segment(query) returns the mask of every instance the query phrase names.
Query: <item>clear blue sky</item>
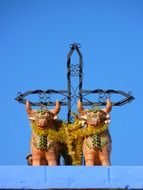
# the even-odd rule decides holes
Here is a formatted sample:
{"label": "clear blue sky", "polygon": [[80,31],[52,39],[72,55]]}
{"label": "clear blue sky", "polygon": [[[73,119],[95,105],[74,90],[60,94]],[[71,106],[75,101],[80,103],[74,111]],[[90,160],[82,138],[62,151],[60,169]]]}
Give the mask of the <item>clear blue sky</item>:
{"label": "clear blue sky", "polygon": [[[0,83],[1,91],[0,95],[1,99],[0,120],[0,144],[1,150],[0,165],[26,165],[25,157],[29,152],[30,132],[29,122],[25,110],[24,105],[17,103],[14,99],[19,91],[24,92],[29,90],[42,89],[66,89],[66,57],[69,50],[69,44],[76,42],[81,43],[81,50],[84,60],[84,80],[83,89],[109,89],[122,90],[126,92],[132,91],[136,99],[133,102],[121,107],[114,107],[111,114],[112,120],[110,128],[113,144],[111,159],[113,165],[143,165],[143,126],[142,122],[143,106],[143,19],[143,0],[46,0],[0,0]],[[62,111],[59,118],[63,118],[64,113]]]}

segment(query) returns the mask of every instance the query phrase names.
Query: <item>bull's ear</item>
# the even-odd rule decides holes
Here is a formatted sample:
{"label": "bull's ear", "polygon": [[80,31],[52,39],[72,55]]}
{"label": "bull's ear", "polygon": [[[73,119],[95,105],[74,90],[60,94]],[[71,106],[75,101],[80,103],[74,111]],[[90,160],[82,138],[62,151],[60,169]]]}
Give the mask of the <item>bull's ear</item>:
{"label": "bull's ear", "polygon": [[82,104],[81,100],[78,100],[77,106],[79,114],[80,112],[81,114],[84,110],[83,106],[82,108]]}
{"label": "bull's ear", "polygon": [[32,109],[28,100],[26,102],[26,111],[28,115],[31,113]]}
{"label": "bull's ear", "polygon": [[104,109],[106,113],[109,113],[110,112],[112,108],[112,104],[109,98],[107,100],[105,109]]}
{"label": "bull's ear", "polygon": [[60,103],[57,99],[56,102],[56,104],[54,109],[50,111],[56,115],[59,113],[60,109]]}

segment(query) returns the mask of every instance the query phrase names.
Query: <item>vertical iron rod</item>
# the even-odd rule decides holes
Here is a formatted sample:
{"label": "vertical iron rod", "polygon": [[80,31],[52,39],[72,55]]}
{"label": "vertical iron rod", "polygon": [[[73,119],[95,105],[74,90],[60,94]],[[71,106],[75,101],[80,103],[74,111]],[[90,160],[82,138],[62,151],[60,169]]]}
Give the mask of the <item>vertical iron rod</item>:
{"label": "vertical iron rod", "polygon": [[70,62],[70,58],[68,55],[67,66],[67,82],[68,96],[68,109],[67,118],[68,122],[70,122],[71,108],[71,77]]}
{"label": "vertical iron rod", "polygon": [[82,55],[79,49],[78,45],[77,44],[76,49],[77,50],[79,57],[79,98],[82,103],[82,92],[83,78],[83,62]]}
{"label": "vertical iron rod", "polygon": [[79,78],[79,82],[78,86],[79,90],[79,98],[82,102],[82,91],[83,75],[83,64],[82,55],[79,49],[79,44],[75,43],[71,45],[70,48],[71,48],[67,56],[67,87],[68,91],[67,89],[68,93],[68,110],[67,119],[70,124],[71,120],[71,104],[72,100],[71,93],[71,57],[74,51],[75,50],[76,50],[79,56],[79,62],[78,66],[79,70],[78,76]]}

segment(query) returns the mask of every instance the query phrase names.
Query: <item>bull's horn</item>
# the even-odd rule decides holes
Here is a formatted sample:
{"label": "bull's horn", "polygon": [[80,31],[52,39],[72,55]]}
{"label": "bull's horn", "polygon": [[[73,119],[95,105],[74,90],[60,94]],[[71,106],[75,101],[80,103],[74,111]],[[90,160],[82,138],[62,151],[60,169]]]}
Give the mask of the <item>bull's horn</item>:
{"label": "bull's horn", "polygon": [[26,102],[26,111],[29,115],[30,114],[32,110],[30,104],[28,100]]}
{"label": "bull's horn", "polygon": [[77,104],[78,112],[80,113],[84,111],[84,108],[82,107],[82,103],[79,99]]}
{"label": "bull's horn", "polygon": [[59,113],[60,109],[60,103],[57,99],[55,107],[52,111],[51,109],[52,113],[57,114]]}
{"label": "bull's horn", "polygon": [[112,104],[109,98],[107,100],[105,109],[106,113],[109,113],[110,112],[112,108]]}

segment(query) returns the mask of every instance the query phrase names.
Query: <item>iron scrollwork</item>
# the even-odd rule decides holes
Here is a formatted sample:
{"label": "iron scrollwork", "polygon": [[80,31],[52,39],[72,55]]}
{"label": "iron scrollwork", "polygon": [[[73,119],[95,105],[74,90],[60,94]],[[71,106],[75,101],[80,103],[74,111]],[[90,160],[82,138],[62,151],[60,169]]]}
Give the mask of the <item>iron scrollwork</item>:
{"label": "iron scrollwork", "polygon": [[[131,92],[127,93],[123,91],[119,90],[111,90],[113,89],[107,90],[98,89],[92,90],[84,90],[82,89],[83,83],[83,60],[82,55],[79,48],[81,47],[79,43],[75,43],[70,45],[70,50],[67,56],[67,90],[59,90],[49,89],[45,91],[43,90],[38,90],[28,91],[24,93],[19,92],[16,97],[15,100],[24,104],[25,104],[27,100],[27,96],[37,94],[39,95],[39,102],[29,101],[31,106],[54,106],[56,102],[52,101],[52,96],[55,94],[62,96],[62,99],[58,101],[60,101],[61,106],[67,106],[68,108],[67,119],[68,123],[73,121],[72,114],[72,108],[75,103],[76,105],[76,100],[79,99],[81,100],[83,105],[86,106],[91,106],[95,105],[100,106],[104,106],[106,103],[106,99],[109,98],[113,98],[110,96],[115,95],[119,95],[123,97],[121,100],[115,101],[114,102],[111,100],[113,106],[120,106],[124,105],[129,102],[130,102],[135,99],[132,94]],[[74,51],[78,52],[79,59],[79,63],[75,65],[71,64],[71,58]],[[72,77],[76,75],[79,79],[78,86],[73,88],[71,76]],[[92,101],[88,96],[88,95],[92,95],[90,94],[98,95],[97,100],[97,102]]]}
{"label": "iron scrollwork", "polygon": [[72,64],[70,69],[71,71],[71,75],[72,77],[77,76],[79,76],[80,69],[78,64],[74,64],[76,65]]}

